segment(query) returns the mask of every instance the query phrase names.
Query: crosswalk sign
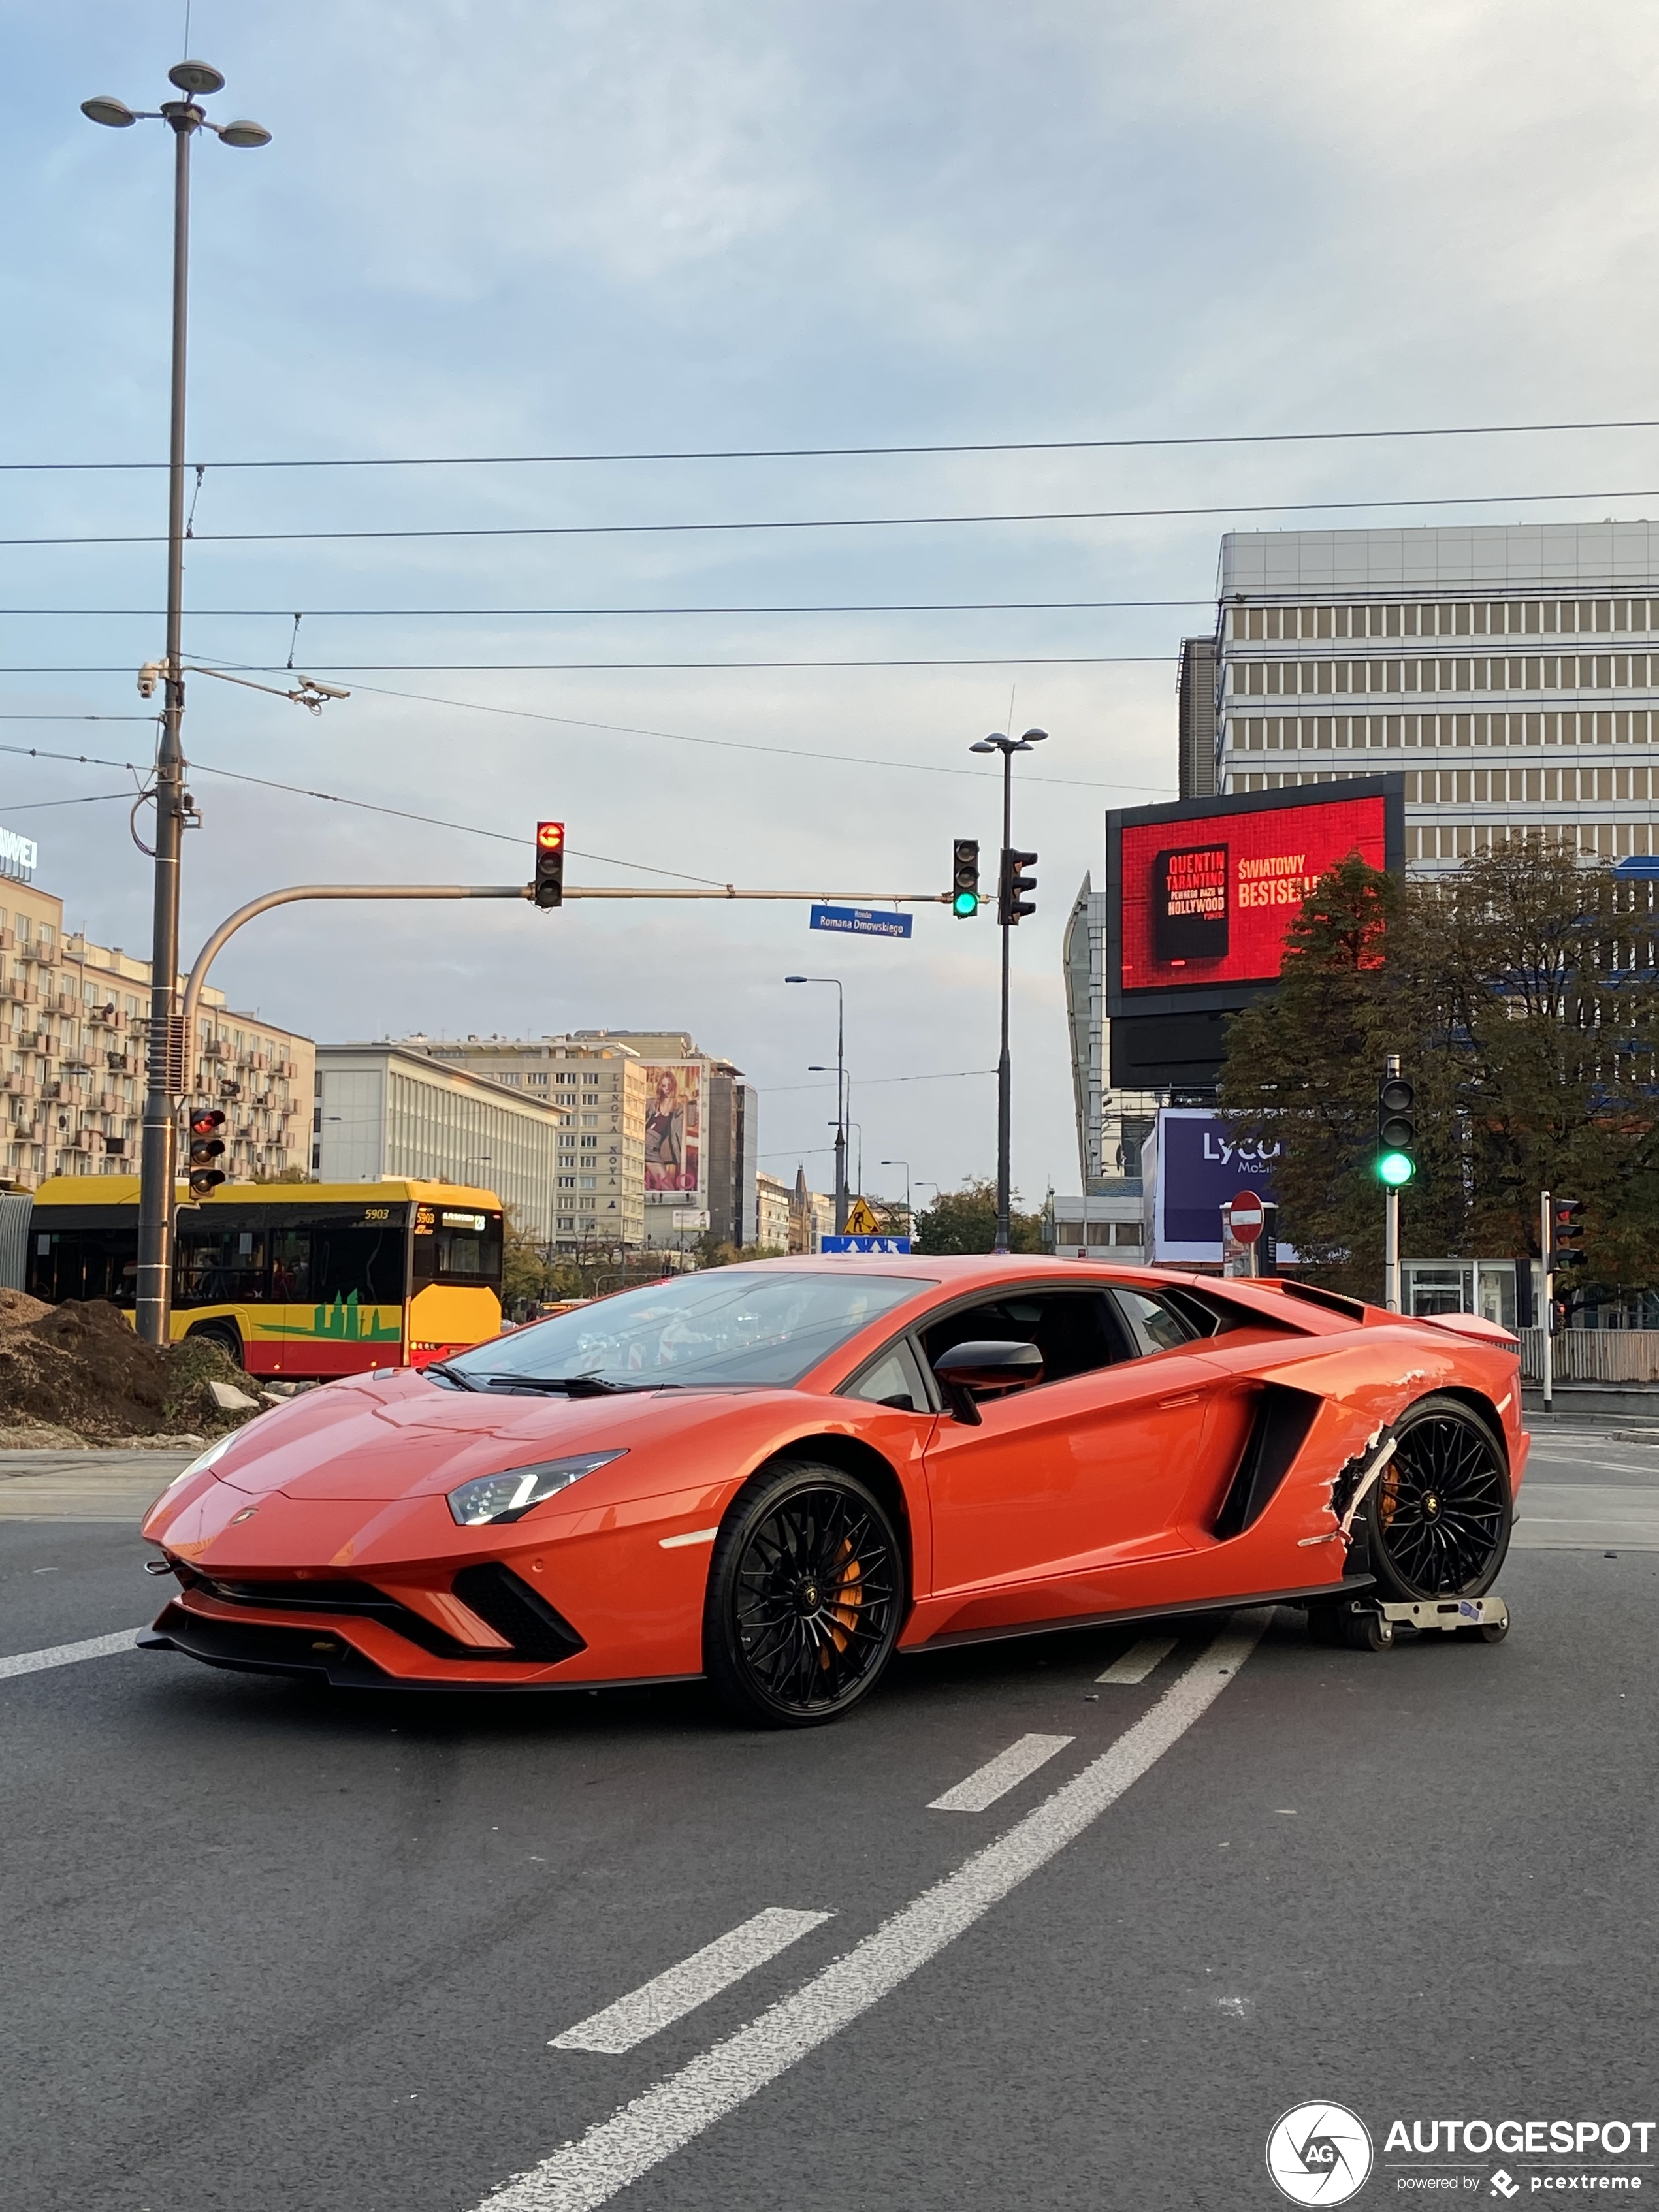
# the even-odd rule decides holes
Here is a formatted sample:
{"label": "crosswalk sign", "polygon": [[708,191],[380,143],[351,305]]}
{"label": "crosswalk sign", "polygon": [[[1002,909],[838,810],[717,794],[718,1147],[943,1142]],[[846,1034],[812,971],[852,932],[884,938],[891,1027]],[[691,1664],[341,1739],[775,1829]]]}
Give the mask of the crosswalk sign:
{"label": "crosswalk sign", "polygon": [[854,1199],[848,1209],[844,1233],[854,1236],[872,1236],[879,1234],[879,1224],[876,1214],[865,1198],[859,1196]]}

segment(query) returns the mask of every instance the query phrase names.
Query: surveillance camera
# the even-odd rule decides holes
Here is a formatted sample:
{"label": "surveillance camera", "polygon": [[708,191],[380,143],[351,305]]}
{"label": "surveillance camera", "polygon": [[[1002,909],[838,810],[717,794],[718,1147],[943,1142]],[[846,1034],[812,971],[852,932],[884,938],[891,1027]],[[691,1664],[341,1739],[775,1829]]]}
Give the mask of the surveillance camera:
{"label": "surveillance camera", "polygon": [[327,698],[341,700],[349,698],[351,695],[349,690],[331,685],[311,678],[302,676],[300,680],[306,688]]}
{"label": "surveillance camera", "polygon": [[151,661],[143,665],[138,672],[137,687],[141,696],[147,700],[153,696],[163,672],[164,663]]}

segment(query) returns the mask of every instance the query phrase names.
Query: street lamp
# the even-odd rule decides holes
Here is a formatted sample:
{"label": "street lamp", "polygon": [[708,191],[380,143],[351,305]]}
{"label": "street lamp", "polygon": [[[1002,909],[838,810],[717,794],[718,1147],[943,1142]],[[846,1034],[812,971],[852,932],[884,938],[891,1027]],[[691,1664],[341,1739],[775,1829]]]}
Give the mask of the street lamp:
{"label": "street lamp", "polygon": [[177,1100],[185,1090],[187,1045],[177,1012],[180,853],[190,797],[185,790],[181,729],[185,700],[181,647],[185,477],[190,149],[194,133],[204,127],[233,148],[263,147],[271,136],[262,125],[245,119],[221,125],[210,122],[198,100],[223,89],[222,74],[204,62],[185,60],[169,70],[169,80],[183,97],[164,102],[160,110],[135,112],[109,95],[83,101],[82,113],[104,126],[124,130],[140,119],[161,119],[174,136],[167,590],[165,696],[155,772],[156,830],[151,1000],[143,1138],[135,1320],[137,1334],[152,1344],[165,1345],[170,1337]]}
{"label": "street lamp", "polygon": [[994,1251],[1005,1254],[1009,1250],[1011,1192],[1010,1162],[1011,1110],[1011,1066],[1009,1043],[1010,932],[1018,919],[1010,910],[1016,900],[1011,884],[1018,872],[1012,862],[1012,763],[1014,753],[1030,751],[1048,737],[1045,731],[1033,726],[1016,739],[1001,733],[991,733],[968,749],[975,754],[1001,753],[1003,763],[1003,830],[1000,882],[1000,920],[1001,930],[1000,1043],[998,1069],[997,1211]]}
{"label": "street lamp", "polygon": [[909,1163],[904,1159],[890,1159],[884,1158],[880,1164],[884,1166],[897,1165],[904,1170],[906,1176],[906,1227],[909,1229],[912,1212],[911,1199],[912,1194]]}
{"label": "street lamp", "polygon": [[836,1234],[844,1234],[848,1206],[847,1154],[847,1111],[845,1096],[844,1048],[844,993],[840,979],[789,975],[783,979],[787,985],[832,984],[838,994],[836,1076],[838,1105],[835,1154],[835,1188]]}

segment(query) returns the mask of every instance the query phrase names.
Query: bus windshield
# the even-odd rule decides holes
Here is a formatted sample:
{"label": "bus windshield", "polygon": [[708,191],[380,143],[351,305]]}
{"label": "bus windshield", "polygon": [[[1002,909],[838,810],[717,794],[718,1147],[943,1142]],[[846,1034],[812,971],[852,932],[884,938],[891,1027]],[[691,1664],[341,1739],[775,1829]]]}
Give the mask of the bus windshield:
{"label": "bus windshield", "polygon": [[448,1363],[459,1378],[487,1388],[490,1377],[566,1381],[591,1377],[636,1387],[744,1383],[777,1386],[793,1383],[869,1322],[932,1285],[908,1277],[722,1268],[661,1281],[536,1323]]}

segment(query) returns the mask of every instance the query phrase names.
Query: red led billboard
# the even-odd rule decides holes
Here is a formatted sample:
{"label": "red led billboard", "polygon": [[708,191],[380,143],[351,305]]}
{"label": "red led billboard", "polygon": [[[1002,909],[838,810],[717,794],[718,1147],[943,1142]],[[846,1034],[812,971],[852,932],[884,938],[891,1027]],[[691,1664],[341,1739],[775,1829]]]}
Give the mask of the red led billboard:
{"label": "red led billboard", "polygon": [[1304,803],[1244,809],[1219,803],[1212,813],[1194,805],[1160,810],[1164,821],[1122,819],[1119,882],[1117,989],[1126,993],[1269,982],[1279,973],[1285,930],[1318,878],[1353,853],[1377,869],[1388,864],[1387,797],[1380,793],[1340,798],[1334,793]]}

